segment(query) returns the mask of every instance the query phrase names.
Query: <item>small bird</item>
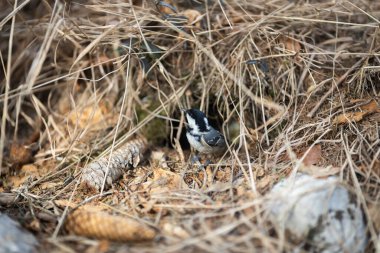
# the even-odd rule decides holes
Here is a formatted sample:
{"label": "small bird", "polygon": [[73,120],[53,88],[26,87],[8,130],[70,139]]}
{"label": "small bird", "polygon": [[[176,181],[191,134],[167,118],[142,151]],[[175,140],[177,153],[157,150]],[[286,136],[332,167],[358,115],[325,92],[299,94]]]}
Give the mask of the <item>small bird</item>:
{"label": "small bird", "polygon": [[183,110],[185,114],[187,122],[186,131],[186,136],[191,146],[197,151],[203,154],[221,155],[225,151],[227,147],[225,138],[219,131],[215,129],[210,125],[206,116],[202,111],[195,109],[190,109],[188,110]]}

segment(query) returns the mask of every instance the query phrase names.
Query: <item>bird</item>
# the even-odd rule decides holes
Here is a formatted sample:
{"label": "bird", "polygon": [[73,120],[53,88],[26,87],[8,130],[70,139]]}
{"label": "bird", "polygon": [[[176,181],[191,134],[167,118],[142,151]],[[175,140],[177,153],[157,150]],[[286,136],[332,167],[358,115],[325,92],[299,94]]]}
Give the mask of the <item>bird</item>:
{"label": "bird", "polygon": [[210,125],[208,119],[205,114],[201,111],[197,109],[183,109],[187,121],[186,128],[186,135],[187,139],[192,147],[201,154],[222,155],[227,148],[227,143],[225,138],[222,133],[221,133]]}

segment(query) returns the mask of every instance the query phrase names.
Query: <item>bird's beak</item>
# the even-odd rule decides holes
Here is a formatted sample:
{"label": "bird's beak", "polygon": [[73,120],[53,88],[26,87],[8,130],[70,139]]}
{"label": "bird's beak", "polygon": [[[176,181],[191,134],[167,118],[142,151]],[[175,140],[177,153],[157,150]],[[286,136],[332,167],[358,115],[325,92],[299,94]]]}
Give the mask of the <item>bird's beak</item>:
{"label": "bird's beak", "polygon": [[183,108],[180,108],[181,111],[186,114],[186,112],[187,110]]}

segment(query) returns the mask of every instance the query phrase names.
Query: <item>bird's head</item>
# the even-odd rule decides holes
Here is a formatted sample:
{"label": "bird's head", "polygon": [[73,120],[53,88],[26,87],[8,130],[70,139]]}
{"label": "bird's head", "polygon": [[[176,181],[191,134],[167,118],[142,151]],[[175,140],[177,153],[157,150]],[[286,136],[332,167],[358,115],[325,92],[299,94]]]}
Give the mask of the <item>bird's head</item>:
{"label": "bird's head", "polygon": [[185,114],[188,125],[187,126],[188,129],[191,130],[196,133],[201,132],[205,132],[209,130],[210,130],[210,126],[208,120],[206,116],[202,111],[195,109],[189,109],[187,110],[183,110]]}

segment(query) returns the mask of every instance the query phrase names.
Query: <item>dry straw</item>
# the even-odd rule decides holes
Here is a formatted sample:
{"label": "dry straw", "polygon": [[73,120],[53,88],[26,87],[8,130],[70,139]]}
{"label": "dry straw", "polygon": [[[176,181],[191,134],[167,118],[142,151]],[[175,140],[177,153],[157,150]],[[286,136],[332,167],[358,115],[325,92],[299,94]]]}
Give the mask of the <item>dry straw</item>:
{"label": "dry straw", "polygon": [[[263,209],[267,193],[277,181],[300,170],[316,176],[334,175],[356,196],[366,216],[369,239],[367,251],[380,250],[378,216],[374,215],[380,198],[379,77],[380,56],[378,47],[380,2],[369,0],[332,1],[245,0],[171,1],[136,0],[41,1],[0,1],[0,102],[1,118],[0,159],[2,176],[0,186],[0,203],[5,203],[12,215],[24,218],[29,228],[39,231],[39,241],[54,249],[73,252],[91,248],[96,244],[93,240],[67,235],[62,228],[67,214],[75,228],[82,223],[80,212],[70,214],[68,206],[57,206],[54,200],[63,199],[76,205],[92,202],[110,206],[116,216],[121,215],[153,224],[160,232],[160,239],[143,244],[128,244],[128,252],[248,252],[291,252],[305,245],[289,240],[283,231],[277,231],[267,218]],[[184,128],[179,108],[201,108],[229,140],[229,149],[223,159],[200,171],[186,163],[190,152],[180,138]],[[165,156],[166,168],[155,168],[151,157],[146,157],[144,167],[136,166],[147,143]],[[35,172],[26,172],[21,157],[10,153],[12,145],[30,151]],[[159,183],[151,182],[156,177],[154,168],[168,171],[188,187],[171,188],[164,184],[171,181],[162,172]],[[303,165],[308,152],[317,146],[321,149],[311,168]],[[146,140],[121,147],[137,134],[143,134]],[[107,224],[118,223],[116,219],[107,216],[100,229],[108,232]],[[101,192],[94,194],[79,186],[83,181]],[[109,252],[123,252],[123,246],[111,244]],[[162,189],[149,189],[153,185],[160,185]],[[120,234],[109,239],[120,239]]]}

